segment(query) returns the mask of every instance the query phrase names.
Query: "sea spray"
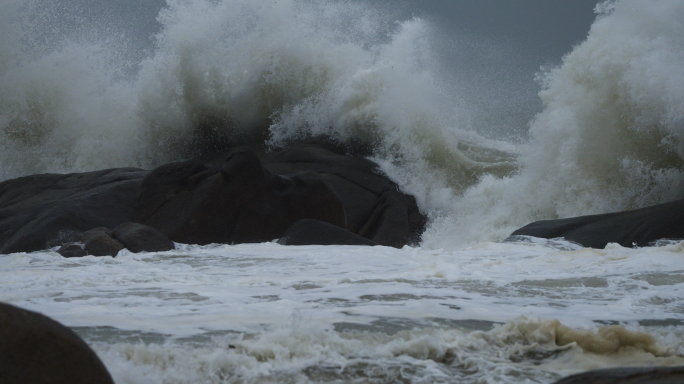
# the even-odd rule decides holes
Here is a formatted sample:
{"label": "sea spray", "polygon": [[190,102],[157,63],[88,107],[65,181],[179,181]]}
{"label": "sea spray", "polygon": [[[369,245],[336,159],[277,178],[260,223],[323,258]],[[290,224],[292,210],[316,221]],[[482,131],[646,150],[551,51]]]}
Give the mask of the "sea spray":
{"label": "sea spray", "polygon": [[[126,34],[115,26],[100,29],[75,4],[67,13],[59,2],[47,0],[3,2],[3,39],[0,45],[0,180],[40,172],[71,172],[122,166],[150,168],[172,160],[216,156],[232,145],[247,144],[269,149],[305,137],[322,135],[342,143],[361,142],[371,148],[372,156],[404,191],[415,195],[421,210],[433,219],[423,246],[450,248],[485,240],[502,240],[515,229],[531,221],[636,208],[681,197],[684,100],[682,25],[683,6],[680,1],[662,0],[647,4],[628,0],[604,3],[586,41],[574,48],[559,66],[540,73],[544,110],[530,122],[528,142],[485,139],[477,131],[489,132],[491,127],[470,127],[465,89],[445,90],[444,66],[433,52],[442,36],[425,18],[405,18],[395,24],[399,14],[358,3],[331,1],[318,2],[287,0],[268,5],[246,0],[206,1],[169,1],[158,15],[158,31],[144,47],[127,43]],[[507,138],[505,131],[491,137]]]}
{"label": "sea spray", "polygon": [[[110,46],[110,37],[101,33],[68,34],[59,41],[42,46],[40,55],[23,58],[5,74],[2,87],[7,95],[2,107],[4,156],[2,162],[5,178],[40,171],[64,172],[123,165],[150,167],[167,161],[215,154],[234,144],[278,145],[297,137],[322,134],[339,141],[360,140],[374,147],[380,157],[402,164],[424,164],[421,168],[446,185],[460,191],[476,182],[482,173],[507,174],[515,167],[511,155],[489,157],[476,154],[481,140],[478,135],[446,125],[454,108],[438,85],[430,42],[434,33],[428,23],[417,18],[394,25],[390,16],[362,5],[336,2],[315,3],[292,1],[279,2],[275,7],[237,0],[221,2],[169,2],[158,17],[162,26],[151,56],[137,65],[140,69],[135,81],[120,75],[132,66],[124,48]],[[17,23],[29,36],[42,33],[40,26]],[[25,160],[21,153],[41,153]]]}
{"label": "sea spray", "polygon": [[[135,86],[127,78],[126,71],[131,68],[126,45],[114,30],[83,29],[84,20],[76,17],[56,1],[27,1],[2,4],[9,22],[2,25],[9,33],[0,48],[3,65],[0,69],[0,149],[0,180],[40,172],[68,172],[99,169],[122,165],[142,166],[150,164],[145,162],[144,143],[139,142],[138,133],[141,126],[135,114]],[[83,27],[69,30],[68,25]]]}
{"label": "sea spray", "polygon": [[681,187],[684,180],[684,153],[682,149],[684,134],[684,73],[681,66],[684,61],[684,27],[680,21],[684,15],[684,4],[678,1],[625,1],[602,3],[596,10],[602,12],[590,30],[588,38],[565,57],[561,66],[540,74],[544,89],[539,93],[545,107],[530,123],[530,142],[520,147],[521,172],[511,177],[498,178],[488,175],[461,197],[448,201],[455,211],[436,221],[426,238],[431,247],[449,247],[462,242],[504,238],[514,229],[535,220],[559,218],[632,209],[682,198]]}

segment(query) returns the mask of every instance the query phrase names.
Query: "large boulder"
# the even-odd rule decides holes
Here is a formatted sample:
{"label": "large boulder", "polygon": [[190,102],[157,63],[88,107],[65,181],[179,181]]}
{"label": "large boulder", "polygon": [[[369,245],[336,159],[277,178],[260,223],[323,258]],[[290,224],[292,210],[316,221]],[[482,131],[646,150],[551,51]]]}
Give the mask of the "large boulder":
{"label": "large boulder", "polygon": [[570,376],[556,382],[555,384],[677,384],[684,383],[684,367],[636,367],[618,368],[599,370],[582,373]]}
{"label": "large boulder", "polygon": [[360,245],[373,246],[379,244],[373,241],[357,235],[347,230],[334,225],[316,220],[309,219],[305,219],[297,222],[290,227],[279,240],[278,243],[282,245]]}
{"label": "large boulder", "polygon": [[131,214],[140,190],[142,180],[147,171],[134,168],[121,168],[82,173],[33,175],[5,181],[0,183],[0,253],[31,252],[65,244],[79,239],[82,232],[98,227],[106,227],[113,228],[124,222],[131,221]]}
{"label": "large boulder", "polygon": [[398,186],[381,173],[377,164],[364,158],[347,156],[316,144],[305,144],[296,146],[265,156],[261,159],[264,167],[275,174],[286,175],[306,171],[316,172],[340,197],[343,203],[348,230],[381,245],[396,247],[418,243],[426,223],[426,217],[420,213],[415,198],[400,192]]}
{"label": "large boulder", "polygon": [[674,202],[658,205],[636,210],[598,215],[584,216],[564,219],[539,221],[529,224],[513,232],[510,236],[532,236],[542,238],[564,238],[590,248],[603,248],[609,243],[617,243],[625,247],[640,246],[646,246],[659,239],[684,239],[684,199]]}
{"label": "large boulder", "polygon": [[[319,144],[301,144],[260,157],[249,148],[237,148],[220,160],[206,163],[196,160],[167,164],[150,172],[133,168],[124,168],[65,175],[48,174],[29,176],[0,182],[0,253],[31,252],[80,241],[82,233],[98,227],[113,228],[130,221],[148,225],[173,241],[194,244],[260,242],[280,238],[288,227],[302,219],[313,219],[333,224],[381,245],[397,247],[418,243],[427,218],[420,213],[414,198],[399,191],[398,186],[379,172],[377,164],[364,158],[344,155],[344,148],[324,148]],[[114,256],[118,245],[111,233],[84,247],[89,254]],[[72,257],[84,254],[73,246],[60,252]]]}
{"label": "large boulder", "polygon": [[144,179],[141,192],[132,215],[133,221],[151,226],[176,242],[195,244],[224,243],[248,243],[269,241],[281,237],[287,228],[298,220],[309,218],[327,222],[346,229],[344,209],[339,196],[314,172],[300,172],[282,176],[274,175],[262,166],[255,152],[245,146],[233,150],[216,164],[206,164],[196,160],[168,164],[151,171]]}
{"label": "large boulder", "polygon": [[113,380],[105,367],[89,346],[70,329],[47,317],[38,313],[25,310],[0,302],[0,383],[15,384],[23,383],[40,384],[113,384]]}

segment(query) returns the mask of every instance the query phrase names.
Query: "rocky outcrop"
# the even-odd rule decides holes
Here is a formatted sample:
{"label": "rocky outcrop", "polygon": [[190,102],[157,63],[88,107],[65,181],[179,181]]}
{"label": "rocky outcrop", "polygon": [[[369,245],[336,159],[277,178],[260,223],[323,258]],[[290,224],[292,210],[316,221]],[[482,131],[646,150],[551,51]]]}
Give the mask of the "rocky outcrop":
{"label": "rocky outcrop", "polygon": [[346,156],[315,144],[297,146],[263,157],[262,162],[265,168],[275,174],[285,175],[306,171],[316,172],[337,194],[342,201],[348,230],[353,233],[382,245],[396,247],[418,243],[426,223],[426,217],[420,213],[414,198],[399,191],[398,186],[380,173],[377,164],[364,158]]}
{"label": "rocky outcrop", "polygon": [[570,376],[556,382],[555,384],[653,384],[679,384],[684,382],[684,367],[636,367],[608,369],[592,371]]}
{"label": "rocky outcrop", "polygon": [[684,199],[673,202],[631,211],[587,216],[556,220],[537,221],[527,225],[513,232],[510,236],[531,236],[550,239],[555,238],[564,238],[590,248],[603,248],[609,243],[617,243],[625,247],[640,246],[646,246],[659,239],[684,239]]}
{"label": "rocky outcrop", "polygon": [[279,240],[278,243],[282,245],[360,245],[373,246],[379,244],[373,241],[357,235],[347,230],[334,225],[316,220],[306,219],[297,222],[290,227]]}
{"label": "rocky outcrop", "polygon": [[140,191],[142,180],[147,171],[133,168],[122,168],[91,172],[60,175],[56,174],[33,175],[5,181],[0,184],[0,253],[27,252],[45,249],[78,240],[83,232],[96,227],[107,227],[112,228],[130,220],[132,210]]}
{"label": "rocky outcrop", "polygon": [[71,330],[55,321],[41,314],[18,308],[4,303],[0,303],[0,383],[65,384],[113,384],[113,380],[105,367],[91,348]]}
{"label": "rocky outcrop", "polygon": [[339,196],[314,172],[300,172],[282,176],[274,175],[262,166],[255,152],[247,147],[241,147],[231,151],[227,156],[215,164],[206,164],[196,160],[168,164],[151,171],[144,179],[141,192],[133,212],[133,221],[148,225],[156,229],[174,241],[191,244],[265,242],[281,237],[287,228],[298,220],[309,218],[327,222],[346,229],[344,209]]}
{"label": "rocky outcrop", "polygon": [[[85,244],[80,251],[74,246],[59,249],[65,257],[76,257],[82,254],[115,256],[124,246],[135,252],[168,250],[173,241],[192,244],[262,242],[280,238],[296,221],[311,219],[334,225],[380,245],[397,247],[418,243],[426,222],[425,216],[420,213],[414,198],[399,191],[398,186],[380,173],[377,164],[367,159],[344,155],[337,149],[325,148],[319,144],[299,144],[275,153],[258,155],[251,149],[244,147],[234,149],[227,156],[212,162],[193,160],[167,164],[150,172],[133,168],[125,168],[66,175],[36,175],[0,182],[0,253],[30,252],[81,241]],[[154,228],[161,236],[131,226],[109,234],[110,229],[131,221]],[[139,243],[142,236],[156,245],[148,247]],[[101,229],[85,236],[89,239],[81,239],[82,234],[94,228]]]}

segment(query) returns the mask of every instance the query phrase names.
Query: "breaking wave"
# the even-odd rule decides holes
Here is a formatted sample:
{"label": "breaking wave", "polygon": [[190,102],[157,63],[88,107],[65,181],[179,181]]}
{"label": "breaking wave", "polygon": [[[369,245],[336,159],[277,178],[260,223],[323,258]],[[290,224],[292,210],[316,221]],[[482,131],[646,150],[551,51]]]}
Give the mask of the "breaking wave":
{"label": "breaking wave", "polygon": [[603,2],[597,6],[598,16],[585,42],[575,47],[558,67],[548,68],[539,74],[544,110],[531,120],[527,142],[486,139],[466,123],[472,111],[460,102],[459,89],[445,89],[444,66],[433,53],[441,35],[428,21],[415,17],[396,24],[398,13],[354,2],[282,0],[268,5],[248,0],[169,0],[157,17],[157,28],[148,41],[138,38],[131,44],[130,34],[145,34],[90,20],[84,9],[48,0],[8,0],[0,6],[0,180],[38,172],[69,172],[121,166],[153,167],[164,162],[198,156],[209,158],[236,144],[250,144],[267,149],[315,135],[351,145],[361,145],[405,191],[416,195],[421,208],[433,221],[424,238],[426,247],[448,247],[481,240],[501,240],[517,227],[534,220],[628,209],[680,198],[684,173],[684,25],[684,3],[673,0]]}
{"label": "breaking wave", "polygon": [[637,365],[670,365],[680,363],[684,359],[677,355],[676,347],[668,348],[657,345],[654,337],[647,333],[627,330],[619,326],[603,327],[596,332],[571,330],[555,320],[547,321],[519,318],[498,326],[490,331],[467,332],[456,329],[427,328],[401,331],[392,334],[364,331],[333,331],[297,324],[257,334],[232,334],[212,337],[210,342],[197,345],[190,340],[160,344],[153,342],[123,342],[107,344],[94,343],[97,352],[115,374],[115,380],[120,383],[143,383],[158,382],[255,383],[285,382],[298,383],[329,382],[352,382],[383,383],[400,381],[421,383],[458,381],[464,383],[495,382],[550,382],[560,378],[559,371],[565,375],[598,368],[618,367],[627,363]]}

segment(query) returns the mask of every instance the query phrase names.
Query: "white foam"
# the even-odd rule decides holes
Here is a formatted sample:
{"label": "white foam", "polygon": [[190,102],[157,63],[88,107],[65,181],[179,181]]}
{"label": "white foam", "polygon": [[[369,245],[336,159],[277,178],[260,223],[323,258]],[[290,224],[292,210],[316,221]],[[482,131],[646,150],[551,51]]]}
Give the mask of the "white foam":
{"label": "white foam", "polygon": [[[269,142],[276,144],[301,135],[326,134],[342,141],[357,139],[374,145],[380,159],[401,167],[394,177],[417,172],[426,175],[435,186],[419,197],[427,212],[433,208],[429,201],[433,189],[454,188],[457,192],[476,182],[481,173],[506,174],[515,167],[513,157],[505,153],[480,151],[481,146],[492,145],[513,151],[510,145],[487,142],[474,133],[447,125],[461,114],[436,77],[438,66],[431,51],[435,33],[426,21],[416,18],[393,25],[393,16],[360,4],[337,2],[304,2],[288,0],[267,6],[241,0],[215,2],[199,0],[190,2],[170,1],[159,17],[162,27],[151,55],[139,63],[140,70],[136,79],[121,75],[130,69],[132,53],[105,33],[97,30],[57,37],[31,55],[18,57],[16,65],[3,72],[0,84],[3,94],[0,146],[4,148],[0,165],[5,178],[43,171],[64,172],[127,165],[149,167],[195,154],[214,140],[270,136]],[[41,25],[17,22],[14,29],[25,30],[29,36],[42,34]],[[12,10],[17,21],[25,20],[27,10]],[[26,49],[19,40],[11,48]]]}
{"label": "white foam", "polygon": [[[431,317],[458,320],[471,319],[502,322],[519,315],[558,319],[568,326],[586,326],[595,320],[633,322],[638,320],[676,317],[681,276],[680,257],[683,245],[679,243],[658,248],[628,249],[613,244],[604,250],[582,249],[567,251],[535,243],[512,244],[484,243],[458,251],[428,251],[406,247],[400,250],[382,247],[286,247],[268,243],[259,245],[195,247],[158,254],[132,254],[124,252],[116,258],[98,258],[64,259],[54,253],[15,254],[2,257],[3,286],[0,299],[33,308],[47,310],[52,316],[73,326],[96,325],[165,333],[188,334],[214,329],[221,330],[228,324],[236,330],[261,329],[259,324],[283,324],[293,311],[298,311],[312,321],[327,324],[342,321],[368,322],[380,316],[409,319]],[[273,319],[274,311],[282,315]]]}
{"label": "white foam", "polygon": [[683,145],[684,133],[684,37],[684,28],[680,21],[684,16],[684,4],[680,1],[663,1],[646,2],[625,0],[606,4],[596,9],[610,11],[601,15],[591,28],[588,38],[564,58],[562,65],[541,75],[544,87],[540,94],[546,108],[531,123],[529,144],[520,149],[521,172],[513,177],[499,178],[487,176],[460,199],[449,199],[453,213],[438,221],[427,236],[427,246],[447,247],[457,243],[487,239],[503,239],[514,229],[535,220],[610,212],[637,208],[682,198],[681,188],[684,177]]}
{"label": "white foam", "polygon": [[[681,320],[684,280],[681,259],[684,241],[655,248],[630,249],[611,244],[603,250],[585,249],[567,242],[530,239],[519,243],[482,243],[457,250],[344,246],[283,246],[273,243],[236,245],[184,246],[169,252],[133,254],[123,250],[116,258],[104,257],[64,258],[53,252],[4,255],[0,260],[0,301],[39,311],[73,328],[95,347],[119,383],[225,381],[261,382],[285,378],[297,383],[408,376],[412,379],[521,382],[528,380],[549,381],[581,370],[626,365],[681,365],[683,326]],[[619,322],[624,328],[599,328]]]}
{"label": "white foam", "polygon": [[[550,382],[559,377],[589,369],[614,367],[627,362],[640,365],[672,365],[682,363],[682,358],[665,351],[663,356],[656,356],[638,347],[624,346],[620,352],[603,354],[585,353],[576,343],[561,345],[555,341],[557,330],[564,327],[553,321],[543,321],[520,318],[487,332],[465,332],[455,329],[450,330],[430,328],[399,332],[393,335],[358,331],[338,332],[297,324],[251,336],[239,335],[216,337],[202,347],[183,342],[163,344],[135,343],[95,344],[99,354],[114,373],[117,383],[184,382],[329,382],[359,380],[367,382],[383,382],[401,380],[416,382],[459,382],[463,383],[492,382],[522,383],[530,380]],[[588,337],[598,335],[587,332]]]}

